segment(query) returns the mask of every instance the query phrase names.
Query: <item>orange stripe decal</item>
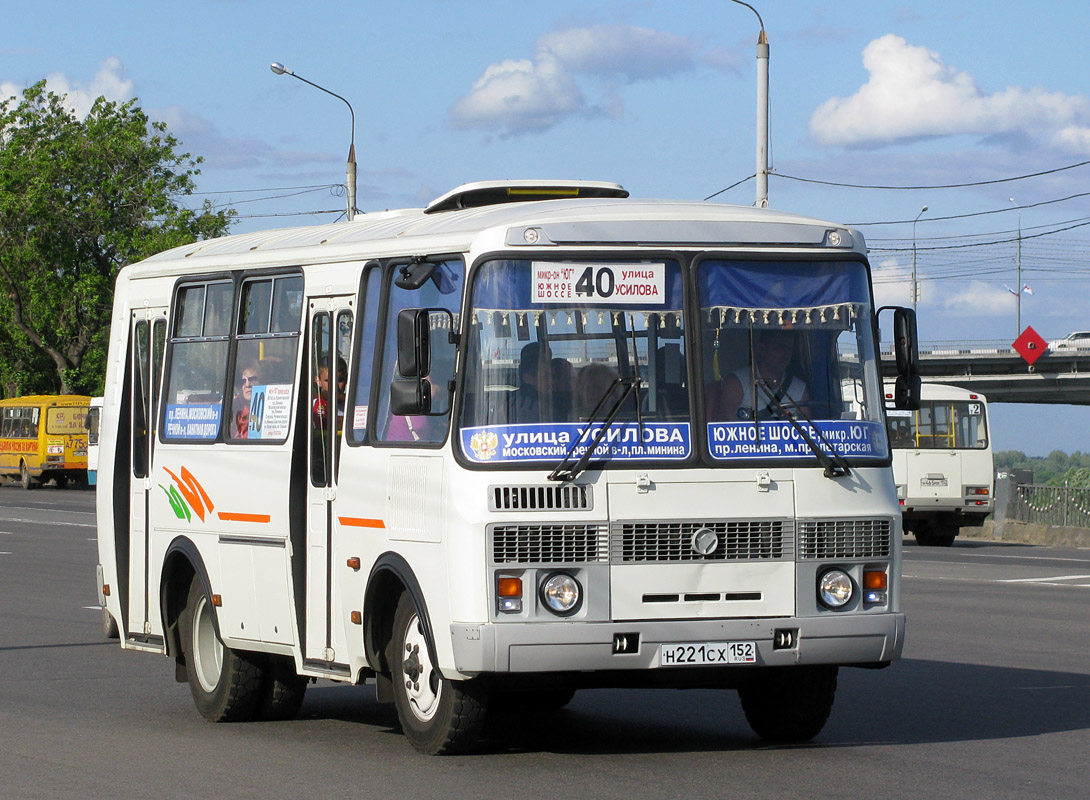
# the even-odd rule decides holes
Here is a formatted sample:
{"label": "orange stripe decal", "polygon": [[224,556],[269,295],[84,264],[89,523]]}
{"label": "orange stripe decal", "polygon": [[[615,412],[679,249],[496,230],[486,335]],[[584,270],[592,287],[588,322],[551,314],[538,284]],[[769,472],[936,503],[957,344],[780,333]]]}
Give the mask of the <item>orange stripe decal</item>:
{"label": "orange stripe decal", "polygon": [[339,516],[338,520],[341,525],[347,527],[371,528],[384,529],[385,527],[384,522],[380,519],[368,519],[351,517]]}
{"label": "orange stripe decal", "polygon": [[232,512],[217,512],[220,519],[226,521],[252,522],[257,523],[268,523],[271,519],[271,515],[265,514],[252,514]]}

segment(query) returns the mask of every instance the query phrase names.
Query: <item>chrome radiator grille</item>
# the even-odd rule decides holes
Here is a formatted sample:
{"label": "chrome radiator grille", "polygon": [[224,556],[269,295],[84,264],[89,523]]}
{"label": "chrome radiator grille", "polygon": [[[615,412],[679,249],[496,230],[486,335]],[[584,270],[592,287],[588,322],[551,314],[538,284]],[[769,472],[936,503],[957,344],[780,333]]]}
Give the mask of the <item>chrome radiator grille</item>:
{"label": "chrome radiator grille", "polygon": [[892,522],[888,519],[859,519],[835,520],[799,520],[799,559],[885,558],[891,554]]}
{"label": "chrome radiator grille", "polygon": [[608,530],[604,524],[553,524],[549,525],[498,525],[491,528],[492,548],[492,559],[494,564],[589,563],[606,561],[608,556]]}
{"label": "chrome radiator grille", "polygon": [[[750,521],[718,521],[614,522],[610,531],[610,563],[690,562],[725,561],[770,561],[791,559],[793,555],[793,522],[789,520],[754,520]],[[693,535],[702,528],[710,529],[716,536],[715,549],[703,556],[693,548]]]}

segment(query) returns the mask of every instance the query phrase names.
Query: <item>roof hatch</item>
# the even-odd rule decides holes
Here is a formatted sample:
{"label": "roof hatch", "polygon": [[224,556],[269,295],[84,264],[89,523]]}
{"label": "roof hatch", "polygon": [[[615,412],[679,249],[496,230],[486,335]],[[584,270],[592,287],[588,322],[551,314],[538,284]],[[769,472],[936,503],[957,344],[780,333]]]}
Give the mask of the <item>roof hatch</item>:
{"label": "roof hatch", "polygon": [[619,184],[607,182],[571,180],[510,180],[506,181],[483,181],[464,184],[434,200],[425,209],[425,213],[432,213],[507,203],[569,198],[626,198],[630,194]]}

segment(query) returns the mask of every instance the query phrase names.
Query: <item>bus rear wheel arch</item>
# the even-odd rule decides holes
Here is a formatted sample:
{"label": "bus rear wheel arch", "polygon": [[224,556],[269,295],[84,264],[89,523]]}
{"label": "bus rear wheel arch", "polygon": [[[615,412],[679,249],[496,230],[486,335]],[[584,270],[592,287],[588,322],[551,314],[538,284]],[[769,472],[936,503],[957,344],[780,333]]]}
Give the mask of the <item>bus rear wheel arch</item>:
{"label": "bus rear wheel arch", "polygon": [[213,620],[212,600],[199,577],[194,575],[180,619],[180,643],[185,657],[187,678],[195,704],[204,718],[214,722],[246,721],[254,718],[257,712],[264,672],[258,658],[253,654],[227,647],[222,643]]}

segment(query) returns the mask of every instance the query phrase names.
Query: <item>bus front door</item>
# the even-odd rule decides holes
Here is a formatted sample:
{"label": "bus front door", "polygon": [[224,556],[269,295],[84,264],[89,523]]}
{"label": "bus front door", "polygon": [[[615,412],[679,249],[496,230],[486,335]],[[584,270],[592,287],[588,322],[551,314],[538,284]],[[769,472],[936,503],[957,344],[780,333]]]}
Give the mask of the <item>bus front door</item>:
{"label": "bus front door", "polygon": [[307,515],[307,536],[304,658],[311,666],[338,672],[348,665],[338,665],[334,646],[333,611],[334,586],[333,551],[333,510],[337,492],[338,467],[343,431],[346,398],[345,394],[352,334],[354,298],[347,296],[314,298],[309,299],[309,338],[308,368],[310,400],[309,449]]}
{"label": "bus front door", "polygon": [[128,575],[130,588],[125,624],[128,639],[147,644],[152,630],[150,610],[156,605],[151,596],[153,582],[149,580],[150,537],[149,516],[149,496],[152,489],[151,469],[158,417],[159,391],[163,362],[167,308],[141,308],[133,311],[130,344],[131,361],[130,432],[130,478]]}

